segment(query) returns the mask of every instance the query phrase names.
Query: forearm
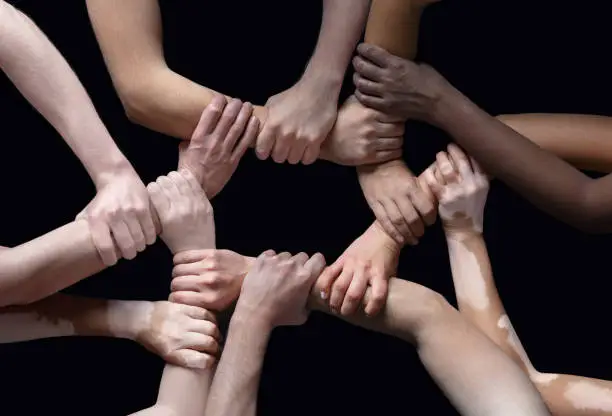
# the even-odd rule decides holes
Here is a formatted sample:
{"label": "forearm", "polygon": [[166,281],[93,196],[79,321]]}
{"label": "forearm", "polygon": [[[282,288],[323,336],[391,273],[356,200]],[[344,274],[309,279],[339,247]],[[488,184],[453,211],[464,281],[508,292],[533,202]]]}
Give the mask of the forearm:
{"label": "forearm", "polygon": [[364,25],[370,4],[370,0],[323,0],[323,14],[321,27],[315,51],[308,64],[304,75],[305,79],[312,79],[323,88],[333,91],[337,100],[347,67],[363,31]]}
{"label": "forearm", "polygon": [[365,42],[382,47],[394,55],[414,60],[417,50],[419,28],[422,12],[426,5],[424,0],[372,0],[365,33]]}
{"label": "forearm", "polygon": [[241,312],[238,306],[231,320],[226,343],[215,375],[208,405],[205,414],[209,416],[255,416],[257,405],[257,395],[263,364],[266,349],[272,328],[258,322],[257,320]]}
{"label": "forearm", "polygon": [[45,338],[69,336],[101,336],[134,339],[139,330],[145,326],[147,322],[138,322],[138,318],[147,315],[139,312],[145,310],[150,304],[144,301],[120,301],[78,297],[58,293],[35,303],[24,306],[12,306],[0,309],[0,343],[11,343]]}
{"label": "forearm", "polygon": [[479,162],[487,173],[503,181],[535,205],[559,219],[584,230],[595,232],[606,232],[612,230],[612,189],[609,185],[610,179],[604,178],[597,180],[591,179],[567,163],[544,150],[511,128],[485,112],[456,90],[449,86],[438,103],[438,107],[432,118],[432,123],[445,130],[473,157]]}
{"label": "forearm", "polygon": [[[377,317],[368,318],[361,311],[358,315],[346,317],[335,315],[342,319],[359,326],[398,337],[414,344],[423,363],[432,377],[461,414],[471,416],[491,414],[508,416],[520,414],[539,415],[549,414],[539,394],[524,372],[480,331],[470,324],[438,294],[417,284],[393,278],[389,283],[389,294],[385,308]],[[311,306],[318,310],[330,313],[326,304],[320,300],[318,293],[311,293]]]}
{"label": "forearm", "polygon": [[501,121],[545,150],[568,162],[577,168],[607,173],[612,172],[612,117],[591,115],[561,114],[510,114],[496,117]]}
{"label": "forearm", "polygon": [[42,236],[11,249],[0,251],[0,306],[31,303],[46,297],[54,293],[104,269],[105,267],[91,238],[89,227],[86,221],[80,220],[65,225]]}
{"label": "forearm", "polygon": [[86,91],[64,58],[38,27],[26,15],[4,2],[0,2],[0,10],[0,66],[28,101],[54,126],[84,165],[90,176],[97,184],[107,172],[129,167],[129,163],[117,147],[98,115]]}

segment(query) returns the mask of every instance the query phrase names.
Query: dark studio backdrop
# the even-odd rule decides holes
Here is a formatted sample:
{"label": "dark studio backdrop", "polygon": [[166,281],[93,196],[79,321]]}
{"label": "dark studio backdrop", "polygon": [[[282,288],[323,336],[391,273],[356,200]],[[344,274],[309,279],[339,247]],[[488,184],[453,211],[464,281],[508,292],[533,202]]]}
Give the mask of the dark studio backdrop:
{"label": "dark studio backdrop", "polygon": [[[433,65],[489,113],[558,112],[612,115],[612,64],[608,52],[611,35],[601,2],[540,2],[443,0],[424,14],[418,58]],[[612,379],[607,328],[611,237],[584,235],[546,216],[496,181],[487,202],[485,233],[501,298],[534,364],[540,370]],[[317,415],[456,414],[422,367],[412,345],[347,325],[330,316],[314,315],[304,327],[277,330],[268,349],[260,392],[260,415]],[[320,1],[162,1],[166,55],[171,67],[189,78],[230,95],[259,103],[296,82],[314,46],[320,23]],[[322,252],[331,263],[374,219],[360,191],[354,170],[321,162],[309,167],[261,162],[248,153],[228,186],[214,201],[219,247],[254,256],[269,248],[292,251]],[[74,338],[31,342],[0,347],[1,414],[124,415],[153,404],[164,362],[134,343],[119,340]],[[0,217],[0,245],[17,245],[71,221],[94,195],[93,184],[66,144],[2,76],[0,80],[2,209]],[[88,20],[84,1],[23,0],[16,5],[29,14],[62,52],[81,79],[113,136],[146,183],[176,167],[178,141],[129,123],[113,89]],[[125,261],[66,290],[70,293],[106,298],[162,300],[168,296],[172,258],[161,241],[132,261]],[[403,250],[399,276],[430,286],[456,305],[443,235],[437,223],[416,247]],[[410,124],[406,132],[405,158],[416,173],[427,167],[450,138],[428,126]],[[347,81],[342,100],[352,88]]]}

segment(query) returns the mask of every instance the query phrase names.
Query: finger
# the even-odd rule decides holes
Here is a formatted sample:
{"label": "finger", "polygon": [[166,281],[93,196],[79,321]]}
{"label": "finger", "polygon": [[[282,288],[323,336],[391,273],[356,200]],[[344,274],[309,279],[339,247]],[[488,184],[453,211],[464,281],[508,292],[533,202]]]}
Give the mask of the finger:
{"label": "finger", "polygon": [[451,161],[456,168],[463,179],[468,179],[474,176],[470,162],[466,154],[456,145],[451,143],[448,147],[448,154],[450,157]]}
{"label": "finger", "polygon": [[[410,199],[413,207],[417,210],[419,217],[419,223],[421,218],[427,226],[435,223],[436,212],[435,199],[427,186],[422,187],[418,178],[415,178],[416,181],[414,190],[410,195]],[[421,236],[417,234],[417,236]]]}
{"label": "finger", "polygon": [[283,163],[287,160],[288,154],[289,156],[290,147],[296,144],[296,140],[294,136],[287,136],[276,139],[272,152],[272,158],[274,162],[279,163]]}
{"label": "finger", "polygon": [[443,187],[435,176],[434,172],[435,168],[428,168],[423,174],[424,179],[428,186],[431,190],[437,199],[441,198]]}
{"label": "finger", "polygon": [[218,341],[221,339],[221,335],[217,325],[209,321],[205,320],[191,320],[188,326],[190,332],[196,333],[209,336],[213,338]]}
{"label": "finger", "polygon": [[381,111],[386,111],[387,106],[382,98],[373,96],[367,95],[358,90],[355,90],[354,93],[355,96],[361,104],[367,107]]}
{"label": "finger", "polygon": [[398,140],[398,139],[403,141],[403,137],[405,129],[404,123],[399,122],[389,122],[381,121],[381,117],[377,116],[375,127],[375,132],[378,137],[387,138],[392,138]]}
{"label": "finger", "polygon": [[177,201],[181,199],[181,194],[177,187],[172,180],[171,180],[166,176],[161,176],[156,181],[163,191],[165,195],[166,195],[170,202]]}
{"label": "finger", "polygon": [[376,157],[375,163],[379,163],[388,161],[393,160],[400,159],[402,156],[402,151],[403,150],[399,149],[398,150],[394,150],[388,151],[390,150],[377,151],[375,154],[375,159]]}
{"label": "finger", "polygon": [[214,356],[193,350],[187,349],[182,349],[180,350],[174,351],[165,358],[168,363],[183,367],[201,370],[211,368],[216,361]]}
{"label": "finger", "polygon": [[469,159],[474,172],[478,177],[482,177],[483,178],[488,182],[489,177],[488,176],[484,171],[481,166],[474,158],[470,157]]}
{"label": "finger", "polygon": [[378,46],[371,44],[365,43],[361,43],[357,48],[357,52],[360,56],[366,60],[371,62],[375,65],[382,68],[387,67],[390,61],[394,57],[384,49]]}
{"label": "finger", "polygon": [[313,163],[318,159],[320,152],[320,144],[316,144],[318,145],[310,145],[306,147],[303,157],[301,159],[302,164],[305,165],[309,165]]}
{"label": "finger", "polygon": [[245,131],[250,120],[253,110],[252,104],[247,102],[242,105],[236,118],[233,124],[231,125],[227,134],[223,139],[223,149],[222,153],[228,158],[231,156],[238,141]]}
{"label": "finger", "polygon": [[391,219],[385,207],[381,202],[378,201],[371,205],[371,207],[378,221],[387,234],[397,242],[402,245],[404,244],[406,240],[400,231],[396,228]]}
{"label": "finger", "polygon": [[146,242],[144,234],[137,217],[134,215],[129,215],[124,222],[127,226],[133,240],[135,248],[137,252],[141,252],[145,250],[146,246]]}
{"label": "finger", "polygon": [[450,184],[457,183],[458,179],[458,176],[454,166],[448,156],[445,152],[439,152],[436,156],[437,167],[443,177],[446,184]]}
{"label": "finger", "polygon": [[381,311],[385,304],[388,293],[388,281],[386,277],[381,274],[376,274],[378,275],[373,275],[370,281],[371,285],[371,290],[370,295],[367,301],[365,309],[365,313],[369,316],[375,316]]}
{"label": "finger", "polygon": [[437,163],[436,166],[433,171],[437,182],[442,187],[446,186],[446,182],[443,176],[437,166]]}
{"label": "finger", "polygon": [[287,162],[294,165],[300,162],[304,156],[305,151],[308,146],[306,140],[298,140],[292,144],[287,157]]}
{"label": "finger", "polygon": [[188,332],[184,334],[181,344],[186,348],[215,355],[219,352],[219,345],[217,340],[213,337],[209,335],[195,332]]}
{"label": "finger", "polygon": [[189,188],[189,191],[186,190],[185,192],[195,196],[200,197],[204,192],[200,184],[197,179],[192,172],[187,169],[182,169],[179,173],[187,184]]}
{"label": "finger", "polygon": [[381,67],[378,66],[360,56],[355,56],[352,61],[355,72],[359,74],[361,78],[364,78],[376,82],[381,82],[384,78],[384,72]]}
{"label": "finger", "polygon": [[393,226],[402,237],[402,240],[411,245],[416,245],[418,242],[411,230],[402,213],[394,200],[384,200],[382,203]]}
{"label": "finger", "polygon": [[147,190],[149,194],[149,197],[155,209],[159,215],[163,216],[167,212],[170,207],[170,202],[167,196],[162,189],[158,183],[153,182],[147,185]]}
{"label": "finger", "polygon": [[130,260],[136,257],[137,252],[135,247],[135,243],[132,237],[128,227],[124,221],[118,219],[114,219],[109,222],[110,229],[115,240],[123,258]]}
{"label": "finger", "polygon": [[169,296],[169,301],[174,303],[201,308],[212,309],[208,298],[204,295],[198,290],[196,291],[190,290],[188,291],[173,291]]}
{"label": "finger", "polygon": [[268,118],[264,124],[261,132],[256,140],[256,148],[255,148],[257,157],[261,160],[267,159],[270,155],[274,146],[276,138],[276,128],[271,125]]}
{"label": "finger", "polygon": [[355,72],[353,76],[353,82],[356,88],[363,93],[370,96],[379,97],[383,97],[383,90],[382,86],[378,83],[366,78],[361,76],[358,72]]}
{"label": "finger", "polygon": [[340,312],[341,307],[347,291],[350,285],[351,281],[353,277],[353,266],[349,264],[345,264],[345,266],[342,271],[339,277],[335,281],[332,286],[331,290],[330,301],[330,307],[332,311],[336,313]]}
{"label": "finger", "polygon": [[[201,287],[200,283],[202,279],[197,272],[196,273],[186,274],[180,275],[172,279],[170,287],[171,292],[191,291],[199,293],[201,291]],[[176,303],[182,303],[181,301]]]}
{"label": "finger", "polygon": [[360,305],[363,298],[366,292],[368,284],[368,280],[366,274],[368,272],[363,265],[355,267],[353,277],[345,296],[341,308],[341,314],[346,316],[354,313]]}
{"label": "finger", "polygon": [[405,222],[409,226],[410,232],[414,237],[419,238],[424,234],[424,225],[420,216],[414,206],[410,196],[406,194],[406,197],[399,198],[394,201]]}
{"label": "finger", "polygon": [[203,249],[201,250],[189,250],[178,253],[173,257],[173,262],[176,269],[176,265],[191,263],[195,263],[200,261],[208,257],[214,253],[216,249]]}
{"label": "finger", "polygon": [[274,257],[279,261],[285,261],[290,260],[292,256],[291,255],[289,252],[282,252],[278,254]]}
{"label": "finger", "polygon": [[150,208],[149,202],[147,200],[146,204],[147,204],[144,210],[138,210],[136,214],[141,229],[144,234],[145,242],[148,245],[152,245],[156,240],[157,235],[153,219],[153,214]]}
{"label": "finger", "polygon": [[306,262],[308,259],[309,258],[307,254],[303,252],[301,252],[296,255],[292,257],[292,261],[294,261],[299,267],[303,267]]}
{"label": "finger", "polygon": [[378,151],[384,151],[399,150],[401,151],[403,143],[403,137],[381,137],[375,140],[375,149]]}
{"label": "finger", "polygon": [[75,218],[75,221],[82,220],[86,220],[87,218],[87,207],[80,211]]}
{"label": "finger", "polygon": [[260,122],[258,118],[252,115],[249,120],[246,128],[243,134],[240,139],[239,143],[236,145],[231,157],[233,161],[238,161],[242,158],[245,153],[255,141],[257,137],[257,133],[259,132]]}
{"label": "finger", "polygon": [[193,197],[194,195],[191,187],[187,181],[182,175],[175,171],[171,171],[173,172],[168,173],[167,177],[171,180],[178,191],[182,197]]}
{"label": "finger", "polygon": [[242,107],[242,101],[236,98],[232,98],[227,105],[226,105],[216,126],[212,133],[215,137],[215,146],[221,146],[225,140],[231,127],[235,123],[240,112]]}
{"label": "finger", "polygon": [[310,272],[312,276],[319,277],[324,269],[326,264],[324,256],[321,253],[317,253],[312,256],[305,262],[304,267]]}
{"label": "finger", "polygon": [[343,269],[344,263],[343,259],[339,259],[331,265],[323,270],[316,282],[315,287],[321,299],[325,300],[328,299],[331,289],[332,285],[341,273]]}
{"label": "finger", "polygon": [[102,260],[103,264],[109,267],[115,265],[118,260],[117,250],[111,234],[110,229],[106,223],[102,221],[92,220],[88,220],[89,224],[92,240]]}
{"label": "finger", "polygon": [[201,307],[197,307],[190,305],[183,305],[181,309],[184,314],[192,318],[196,319],[209,321],[216,324],[217,322],[215,315],[211,312]]}
{"label": "finger", "polygon": [[214,96],[210,103],[206,106],[201,115],[198,123],[191,137],[191,143],[196,144],[200,144],[206,137],[209,134],[213,131],[227,103],[226,98],[222,95],[219,94]]}

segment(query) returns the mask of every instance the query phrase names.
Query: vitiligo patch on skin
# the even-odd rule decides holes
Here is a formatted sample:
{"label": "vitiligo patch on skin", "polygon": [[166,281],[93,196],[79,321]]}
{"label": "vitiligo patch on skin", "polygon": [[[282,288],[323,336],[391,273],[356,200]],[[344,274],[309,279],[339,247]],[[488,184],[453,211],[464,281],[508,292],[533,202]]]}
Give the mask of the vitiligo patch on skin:
{"label": "vitiligo patch on skin", "polygon": [[[108,301],[107,316],[109,331],[114,337],[127,338],[133,336],[138,329],[143,329],[149,327],[154,306],[151,302],[125,301]],[[130,331],[131,327],[134,331]]]}
{"label": "vitiligo patch on skin", "polygon": [[508,335],[507,341],[519,357],[527,369],[530,378],[535,384],[548,385],[560,376],[557,374],[547,374],[538,372],[534,367],[529,359],[527,354],[519,339],[517,334],[508,316],[505,314],[500,317],[497,326],[501,329],[506,330]]}
{"label": "vitiligo patch on skin", "polygon": [[580,381],[576,382],[569,382],[565,390],[564,396],[576,409],[583,410],[592,410],[604,412],[612,412],[612,390],[607,388],[602,387],[592,382],[586,381]]}
{"label": "vitiligo patch on skin", "polygon": [[451,264],[455,266],[459,270],[453,270],[453,274],[457,275],[456,284],[456,295],[470,304],[474,309],[483,310],[489,306],[490,302],[487,292],[486,282],[484,280],[480,265],[476,256],[462,241],[448,241]]}
{"label": "vitiligo patch on skin", "polygon": [[58,319],[50,320],[36,313],[5,313],[0,315],[0,343],[8,343],[55,337],[68,336],[75,335],[74,325],[69,320]]}

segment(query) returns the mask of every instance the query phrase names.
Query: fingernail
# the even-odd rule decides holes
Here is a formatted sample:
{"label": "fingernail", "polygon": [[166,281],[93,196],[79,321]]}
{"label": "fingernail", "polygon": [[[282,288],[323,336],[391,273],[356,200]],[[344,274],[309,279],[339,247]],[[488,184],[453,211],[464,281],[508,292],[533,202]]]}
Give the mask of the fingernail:
{"label": "fingernail", "polygon": [[325,290],[321,290],[320,292],[320,296],[323,300],[327,299],[328,295],[326,291]]}

